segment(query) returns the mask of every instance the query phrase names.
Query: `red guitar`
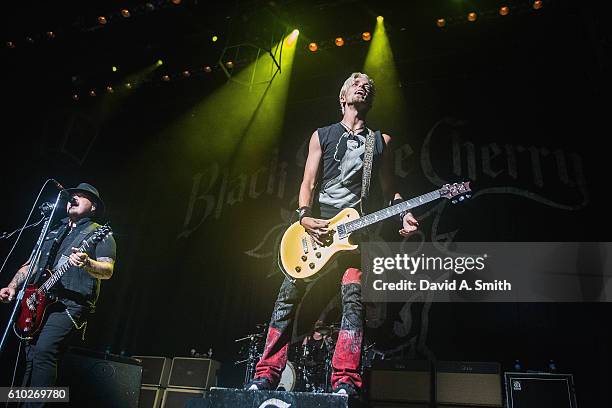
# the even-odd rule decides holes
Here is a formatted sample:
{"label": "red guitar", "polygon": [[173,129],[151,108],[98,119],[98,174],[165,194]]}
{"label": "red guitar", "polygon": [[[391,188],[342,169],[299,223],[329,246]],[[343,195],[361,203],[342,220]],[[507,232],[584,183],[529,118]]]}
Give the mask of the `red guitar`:
{"label": "red guitar", "polygon": [[[32,339],[36,333],[40,328],[47,307],[58,301],[49,296],[49,290],[55,285],[71,266],[66,258],[65,260],[58,265],[54,271],[46,270],[41,278],[46,280],[39,286],[32,284],[26,287],[23,299],[21,301],[21,308],[19,316],[15,324],[16,334],[22,339]],[[78,252],[84,252],[91,246],[103,240],[112,233],[111,226],[106,225],[98,227],[90,237],[84,241],[78,249]]]}

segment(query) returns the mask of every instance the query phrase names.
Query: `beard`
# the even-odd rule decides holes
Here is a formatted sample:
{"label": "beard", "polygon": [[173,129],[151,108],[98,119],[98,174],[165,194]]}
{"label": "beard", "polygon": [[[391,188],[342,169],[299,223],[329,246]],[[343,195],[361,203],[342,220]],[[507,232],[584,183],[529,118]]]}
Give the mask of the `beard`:
{"label": "beard", "polygon": [[365,110],[363,109],[369,110],[371,107],[370,98],[369,100],[369,95],[364,96],[360,95],[354,95],[348,100],[347,101],[347,105],[353,105],[356,109],[361,110]]}

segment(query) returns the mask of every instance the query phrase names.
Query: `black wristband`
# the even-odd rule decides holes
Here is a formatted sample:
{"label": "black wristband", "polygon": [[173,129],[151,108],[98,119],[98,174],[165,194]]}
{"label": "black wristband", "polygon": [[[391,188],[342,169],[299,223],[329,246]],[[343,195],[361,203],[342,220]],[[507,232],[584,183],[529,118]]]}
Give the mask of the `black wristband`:
{"label": "black wristband", "polygon": [[311,208],[307,206],[302,206],[304,207],[301,207],[296,210],[298,214],[300,225],[301,223],[302,218],[311,216]]}

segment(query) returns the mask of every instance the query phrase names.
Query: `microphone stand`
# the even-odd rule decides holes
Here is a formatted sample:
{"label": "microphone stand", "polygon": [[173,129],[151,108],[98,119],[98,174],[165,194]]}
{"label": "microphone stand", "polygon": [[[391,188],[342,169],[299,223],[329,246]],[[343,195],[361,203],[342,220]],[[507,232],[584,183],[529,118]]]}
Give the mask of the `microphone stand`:
{"label": "microphone stand", "polygon": [[3,232],[0,236],[0,240],[9,238],[16,233],[23,230],[33,227],[38,226],[41,222],[45,220],[45,216],[39,220],[22,228],[19,228],[11,232]]}
{"label": "microphone stand", "polygon": [[26,288],[30,279],[32,276],[35,268],[38,264],[41,254],[42,243],[47,234],[51,224],[51,220],[52,220],[58,207],[59,202],[64,191],[60,191],[56,199],[53,209],[47,218],[43,227],[40,235],[28,261],[29,265],[26,277],[16,297],[12,312],[9,318],[1,340],[0,341],[0,356],[5,348],[7,338],[17,313],[17,310],[24,296]]}

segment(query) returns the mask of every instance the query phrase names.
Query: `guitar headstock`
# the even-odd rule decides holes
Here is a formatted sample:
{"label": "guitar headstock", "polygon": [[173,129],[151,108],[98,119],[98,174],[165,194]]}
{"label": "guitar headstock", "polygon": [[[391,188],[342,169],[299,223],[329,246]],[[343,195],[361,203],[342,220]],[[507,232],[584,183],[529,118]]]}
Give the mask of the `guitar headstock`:
{"label": "guitar headstock", "polygon": [[107,236],[112,234],[112,229],[109,224],[105,224],[105,225],[98,227],[95,231],[90,239],[92,243],[96,243],[104,240]]}
{"label": "guitar headstock", "polygon": [[452,203],[455,204],[464,200],[471,197],[470,181],[450,184],[446,184],[439,190],[440,196],[451,200]]}

